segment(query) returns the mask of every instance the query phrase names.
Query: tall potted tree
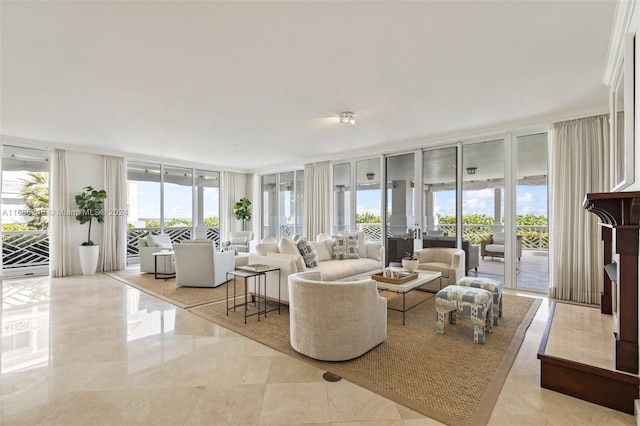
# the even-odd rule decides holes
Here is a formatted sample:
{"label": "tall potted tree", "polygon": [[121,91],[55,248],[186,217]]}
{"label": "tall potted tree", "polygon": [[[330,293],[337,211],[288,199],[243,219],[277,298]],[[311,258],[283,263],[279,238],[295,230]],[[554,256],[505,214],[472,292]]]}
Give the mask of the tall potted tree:
{"label": "tall potted tree", "polygon": [[82,224],[88,223],[88,228],[87,241],[83,242],[79,249],[80,262],[83,275],[92,275],[96,272],[99,254],[99,246],[94,244],[91,238],[91,231],[93,219],[100,223],[104,223],[104,201],[107,197],[106,191],[102,190],[96,190],[91,186],[86,186],[81,194],[75,196],[75,200],[79,210],[76,219]]}
{"label": "tall potted tree", "polygon": [[252,204],[248,197],[244,197],[235,203],[233,207],[233,211],[235,216],[237,220],[242,220],[242,230],[246,230],[246,222],[251,221],[252,217],[251,206]]}

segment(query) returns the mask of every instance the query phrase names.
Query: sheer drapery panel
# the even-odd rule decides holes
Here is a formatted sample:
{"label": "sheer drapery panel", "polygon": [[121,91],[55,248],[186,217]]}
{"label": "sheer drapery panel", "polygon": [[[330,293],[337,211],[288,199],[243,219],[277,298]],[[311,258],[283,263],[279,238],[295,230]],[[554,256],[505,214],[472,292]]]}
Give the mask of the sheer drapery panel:
{"label": "sheer drapery panel", "polygon": [[587,118],[552,124],[550,135],[550,219],[551,283],[548,296],[558,299],[590,304],[599,304],[603,273],[603,258],[597,217],[582,208],[586,193],[609,191],[609,123],[607,114]]}

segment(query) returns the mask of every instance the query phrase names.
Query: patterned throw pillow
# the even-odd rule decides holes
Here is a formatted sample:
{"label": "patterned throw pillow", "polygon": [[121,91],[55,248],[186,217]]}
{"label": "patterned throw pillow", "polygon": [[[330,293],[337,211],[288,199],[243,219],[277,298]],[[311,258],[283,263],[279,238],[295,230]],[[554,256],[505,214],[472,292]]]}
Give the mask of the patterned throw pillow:
{"label": "patterned throw pillow", "polygon": [[332,259],[336,260],[353,259],[359,259],[360,257],[358,251],[358,235],[351,235],[347,236],[333,236],[333,250]]}
{"label": "patterned throw pillow", "polygon": [[303,237],[298,237],[296,241],[297,246],[306,266],[311,268],[318,266],[318,259],[317,252],[314,246],[308,241]]}

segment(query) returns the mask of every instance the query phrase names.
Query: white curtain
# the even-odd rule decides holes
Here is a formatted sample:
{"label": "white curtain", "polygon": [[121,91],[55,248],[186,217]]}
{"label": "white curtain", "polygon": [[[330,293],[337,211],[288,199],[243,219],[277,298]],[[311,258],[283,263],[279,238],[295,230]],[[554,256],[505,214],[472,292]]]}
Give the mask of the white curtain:
{"label": "white curtain", "polygon": [[54,277],[60,277],[72,275],[72,249],[70,241],[70,215],[66,213],[71,210],[68,183],[68,171],[65,150],[57,149],[52,149],[51,156],[50,183],[50,204],[51,214],[49,219],[50,233],[50,245],[49,249],[50,259],[50,274]]}
{"label": "white curtain", "polygon": [[310,239],[315,239],[319,233],[330,233],[331,215],[331,165],[329,161],[305,165],[304,176],[305,183],[304,188],[305,199],[304,206],[304,219],[305,235]]}
{"label": "white curtain", "polygon": [[105,211],[103,231],[103,244],[102,271],[109,271],[122,270],[126,268],[127,232],[127,171],[126,160],[121,157],[104,156],[104,188],[107,194],[107,197],[104,204]]}
{"label": "white curtain", "polygon": [[582,207],[586,193],[609,191],[609,124],[607,115],[586,118],[553,124],[550,134],[551,165],[550,170],[550,206],[552,228],[550,234],[551,284],[548,296],[559,299],[591,304],[599,304],[603,281],[603,258],[597,217]]}
{"label": "white curtain", "polygon": [[[229,232],[242,230],[242,221],[237,220],[233,213],[233,205],[242,198],[249,195],[247,193],[247,177],[245,174],[230,172],[222,172],[222,189],[220,193],[220,241],[227,241]],[[253,206],[255,200],[250,200]]]}

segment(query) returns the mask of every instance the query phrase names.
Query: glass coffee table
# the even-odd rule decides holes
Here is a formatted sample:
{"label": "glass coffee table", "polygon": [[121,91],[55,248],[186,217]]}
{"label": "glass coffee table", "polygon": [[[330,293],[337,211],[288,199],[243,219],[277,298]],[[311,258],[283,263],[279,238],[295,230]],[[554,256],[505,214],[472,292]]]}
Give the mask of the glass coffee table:
{"label": "glass coffee table", "polygon": [[425,299],[407,308],[406,305],[406,294],[414,290],[423,285],[430,283],[437,279],[441,279],[441,272],[423,271],[419,271],[417,277],[404,283],[398,284],[389,283],[380,281],[376,281],[377,289],[392,292],[402,296],[402,309],[397,309],[389,307],[387,309],[402,312],[403,321],[403,325],[405,325],[405,318],[406,312],[430,299]]}

